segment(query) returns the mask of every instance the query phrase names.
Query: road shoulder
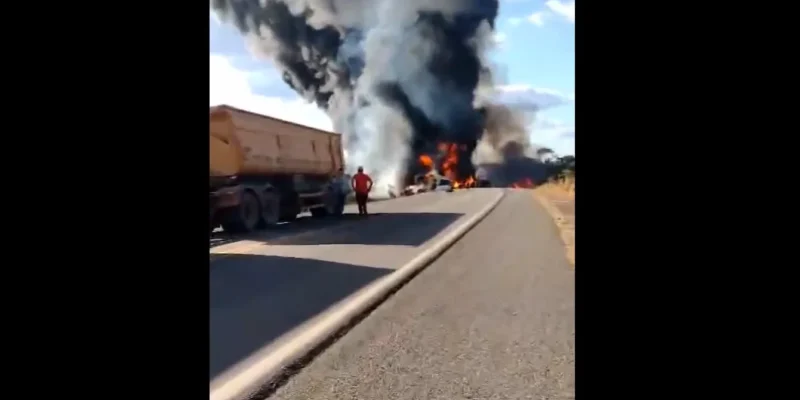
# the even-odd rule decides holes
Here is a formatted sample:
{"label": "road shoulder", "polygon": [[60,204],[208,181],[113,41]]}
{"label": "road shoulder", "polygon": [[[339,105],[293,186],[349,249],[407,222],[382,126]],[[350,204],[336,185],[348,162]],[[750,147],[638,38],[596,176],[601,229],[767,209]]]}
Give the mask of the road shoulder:
{"label": "road shoulder", "polygon": [[574,268],[575,260],[575,208],[574,195],[571,196],[558,188],[552,188],[544,186],[533,191],[533,195],[547,211],[553,219],[560,232],[560,235],[565,247],[566,257]]}

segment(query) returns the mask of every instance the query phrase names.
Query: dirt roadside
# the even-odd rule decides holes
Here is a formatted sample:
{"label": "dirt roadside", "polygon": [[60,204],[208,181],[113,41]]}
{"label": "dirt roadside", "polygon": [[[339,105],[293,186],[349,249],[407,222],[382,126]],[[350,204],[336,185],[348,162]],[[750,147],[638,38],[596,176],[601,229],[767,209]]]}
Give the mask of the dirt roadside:
{"label": "dirt roadside", "polygon": [[570,193],[558,187],[543,186],[534,190],[534,197],[539,201],[552,217],[554,221],[561,233],[561,238],[565,245],[566,256],[573,268],[575,263],[575,210],[574,193]]}

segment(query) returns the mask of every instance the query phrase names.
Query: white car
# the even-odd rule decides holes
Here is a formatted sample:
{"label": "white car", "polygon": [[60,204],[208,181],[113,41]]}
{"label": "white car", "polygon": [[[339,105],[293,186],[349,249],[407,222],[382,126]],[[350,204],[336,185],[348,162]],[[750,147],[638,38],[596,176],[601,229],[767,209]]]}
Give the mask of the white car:
{"label": "white car", "polygon": [[409,196],[417,194],[423,191],[423,186],[421,185],[409,185],[404,189],[403,194],[405,196]]}
{"label": "white car", "polygon": [[441,178],[436,181],[434,191],[437,192],[453,192],[454,189],[452,183],[449,179],[443,178]]}

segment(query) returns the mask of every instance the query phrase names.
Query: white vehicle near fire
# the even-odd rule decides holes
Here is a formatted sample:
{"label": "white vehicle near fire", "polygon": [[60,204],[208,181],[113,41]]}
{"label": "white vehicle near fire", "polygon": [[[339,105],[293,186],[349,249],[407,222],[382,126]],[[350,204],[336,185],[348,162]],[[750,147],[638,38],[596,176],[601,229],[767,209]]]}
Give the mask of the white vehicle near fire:
{"label": "white vehicle near fire", "polygon": [[426,182],[420,182],[406,187],[403,192],[404,197],[426,192],[454,192],[454,185],[450,179],[442,177],[438,177]]}
{"label": "white vehicle near fire", "polygon": [[453,192],[454,188],[451,180],[446,178],[440,178],[435,181],[435,182],[433,190],[435,192]]}

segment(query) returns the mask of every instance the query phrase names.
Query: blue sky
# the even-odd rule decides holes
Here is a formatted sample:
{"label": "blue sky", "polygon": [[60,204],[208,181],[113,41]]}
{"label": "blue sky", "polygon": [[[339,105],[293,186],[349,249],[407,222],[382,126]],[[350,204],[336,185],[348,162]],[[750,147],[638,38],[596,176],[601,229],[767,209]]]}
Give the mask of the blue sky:
{"label": "blue sky", "polygon": [[[496,46],[490,57],[496,65],[499,100],[526,109],[539,109],[529,130],[531,142],[551,148],[559,154],[574,154],[574,1],[542,0],[500,0],[500,13],[496,23]],[[305,101],[287,87],[269,60],[257,58],[249,51],[244,39],[234,28],[221,24],[212,16],[210,20],[210,101],[212,105],[225,103],[252,111],[324,129],[331,130],[331,124],[326,114]]]}
{"label": "blue sky", "polygon": [[[524,87],[538,94],[551,93],[559,97],[550,108],[547,103],[536,115],[536,121],[531,130],[531,140],[535,143],[550,147],[560,154],[574,154],[574,92],[574,61],[575,57],[574,44],[574,1],[516,0],[501,0],[500,15],[496,24],[496,29],[500,45],[495,51],[492,58],[503,68],[499,73],[505,84]],[[538,104],[543,103],[534,97],[531,102]]]}

